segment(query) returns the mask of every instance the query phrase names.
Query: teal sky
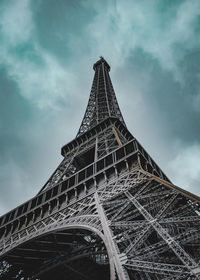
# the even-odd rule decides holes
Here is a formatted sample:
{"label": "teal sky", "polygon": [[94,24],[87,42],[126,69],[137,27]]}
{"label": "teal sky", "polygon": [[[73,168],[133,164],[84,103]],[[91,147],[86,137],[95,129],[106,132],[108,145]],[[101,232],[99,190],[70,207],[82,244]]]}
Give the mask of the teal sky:
{"label": "teal sky", "polygon": [[0,215],[35,195],[44,184],[61,160],[60,148],[75,137],[82,119],[87,103],[94,73],[91,67],[101,54],[111,66],[111,77],[122,113],[130,132],[135,136],[173,182],[183,188],[200,196],[200,0],[149,0],[103,1],[87,0],[83,1],[71,0],[0,0]]}

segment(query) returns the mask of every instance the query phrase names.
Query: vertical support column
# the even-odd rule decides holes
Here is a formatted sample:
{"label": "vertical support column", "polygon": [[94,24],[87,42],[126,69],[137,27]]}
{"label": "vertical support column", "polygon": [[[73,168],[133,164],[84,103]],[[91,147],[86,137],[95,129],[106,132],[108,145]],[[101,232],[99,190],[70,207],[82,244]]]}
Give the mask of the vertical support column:
{"label": "vertical support column", "polygon": [[99,122],[99,103],[98,105],[99,99],[98,101],[99,97],[99,82],[100,72],[100,68],[98,68],[98,72],[97,83],[96,91],[95,104],[96,108],[95,106],[96,112],[96,119],[98,125]]}
{"label": "vertical support column", "polygon": [[119,146],[121,147],[122,145],[121,141],[115,128],[114,127],[113,125],[112,127],[113,133],[117,141]]}
{"label": "vertical support column", "polygon": [[124,120],[120,109],[118,104],[116,96],[114,90],[111,80],[110,76],[108,71],[106,71],[106,75],[108,83],[109,91],[111,95],[112,99],[112,104],[114,111],[115,112],[110,115],[114,115],[120,119],[121,122],[122,120],[123,125],[126,127],[125,121]]}
{"label": "vertical support column", "polygon": [[105,91],[105,95],[107,106],[108,116],[111,116],[110,107],[108,99],[108,95],[106,82],[105,69],[104,63],[103,62],[101,66],[102,66],[103,75],[104,87]]}
{"label": "vertical support column", "polygon": [[126,261],[126,257],[124,254],[120,254],[117,249],[116,245],[115,245],[111,231],[109,227],[108,221],[103,209],[103,208],[99,200],[98,194],[96,192],[94,196],[95,197],[95,201],[97,210],[101,223],[105,237],[107,243],[106,246],[107,247],[109,251],[109,255],[112,256],[112,260],[111,260],[115,265],[117,275],[119,280],[130,280],[130,279],[127,272],[123,266],[123,265]]}
{"label": "vertical support column", "polygon": [[98,135],[97,135],[95,143],[95,148],[94,161],[97,161],[98,157]]}

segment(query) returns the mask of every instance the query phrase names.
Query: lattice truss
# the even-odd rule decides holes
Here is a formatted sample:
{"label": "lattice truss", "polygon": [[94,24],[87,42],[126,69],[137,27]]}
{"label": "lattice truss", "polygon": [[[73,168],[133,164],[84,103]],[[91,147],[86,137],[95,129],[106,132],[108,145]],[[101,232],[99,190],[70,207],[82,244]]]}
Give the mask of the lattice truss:
{"label": "lattice truss", "polygon": [[[58,207],[62,209],[49,209],[42,218],[40,214],[28,224],[24,223],[16,233],[10,236],[0,243],[0,248],[1,254],[10,251],[5,256],[2,269],[6,272],[6,267],[13,264],[15,269],[23,270],[23,279],[42,279],[44,273],[46,279],[58,279],[57,277],[62,277],[67,274],[70,279],[97,279],[98,273],[106,272],[109,277],[109,261],[103,240],[93,231],[79,228],[79,226],[95,229],[100,232],[102,228],[99,218],[98,218],[93,195],[89,196],[77,202],[73,201],[69,203],[66,202]],[[68,231],[62,229],[68,227]],[[109,279],[107,276],[103,279]],[[12,251],[13,247],[16,250]]]}
{"label": "lattice truss", "polygon": [[94,78],[90,95],[88,103],[84,117],[82,122],[77,136],[82,134],[98,124],[105,119],[112,116],[117,118],[125,125],[116,97],[112,84],[109,74],[110,68],[106,61],[102,57],[96,64],[94,68],[95,72]]}
{"label": "lattice truss", "polygon": [[88,105],[80,128],[76,138],[61,149],[64,159],[40,191],[39,195],[1,218],[1,226],[0,253],[2,262],[0,268],[4,272],[8,271],[7,279],[12,279],[11,272],[13,268],[17,274],[16,279],[63,279],[67,274],[69,279],[76,280],[90,279],[119,280],[159,280],[200,279],[200,202],[199,198],[171,184],[163,173],[137,141],[127,130],[117,102],[109,75],[110,67],[102,57],[94,66],[95,74]]}
{"label": "lattice truss", "polygon": [[[39,215],[32,224],[22,226],[21,230],[5,240],[4,244],[0,244],[0,249],[4,248],[2,254],[8,252],[7,259],[11,261],[18,259],[23,262],[23,257],[27,250],[33,250],[28,252],[29,258],[37,256],[32,265],[33,270],[31,279],[35,279],[42,274],[62,265],[67,266],[78,273],[82,275],[80,279],[85,279],[88,273],[77,269],[77,262],[73,263],[76,258],[82,260],[86,255],[91,267],[95,264],[110,265],[110,280],[123,279],[123,280],[134,279],[200,279],[200,203],[191,199],[180,190],[168,183],[144,171],[135,168],[128,172],[123,173],[118,177],[114,177],[108,182],[94,192],[94,188],[85,198],[75,199],[68,204],[64,203],[54,210],[50,209],[42,219]],[[48,251],[56,251],[44,262],[45,256],[38,257],[38,244],[42,245],[39,252],[46,248],[45,241],[50,241],[50,237],[36,237],[54,230],[52,243],[57,250],[48,247]],[[79,229],[73,232],[61,229],[66,226],[73,227],[85,226],[93,232],[96,231],[102,234],[102,239],[95,233],[87,233]],[[17,247],[14,253],[9,253],[11,246]],[[80,235],[84,236],[84,242],[76,238]],[[64,236],[63,243],[59,244],[60,236]],[[22,266],[31,265],[27,260]],[[75,243],[68,237],[73,235]],[[111,255],[114,259],[112,271]],[[32,239],[32,243],[25,242]],[[69,245],[65,250],[64,246]]]}
{"label": "lattice truss", "polygon": [[[93,161],[99,159],[104,156],[115,150],[128,141],[126,137],[116,128],[111,125],[106,128],[99,133],[87,140],[81,143],[76,147],[68,153],[65,156],[63,160],[42,188],[41,191],[43,191],[56,185],[69,177],[74,174],[82,168],[81,162],[77,160],[85,153],[93,148],[94,148],[93,157]],[[116,137],[117,134],[117,139]]]}
{"label": "lattice truss", "polygon": [[[154,180],[150,177],[143,178],[139,183],[135,183],[133,179],[136,174],[129,174],[129,175],[117,181],[111,186],[100,192],[101,200],[110,229],[115,243],[120,253],[125,256],[124,267],[127,269],[130,279],[200,279],[200,206],[199,202],[193,201],[182,194],[168,184],[159,180]],[[119,193],[119,189],[124,191]]]}

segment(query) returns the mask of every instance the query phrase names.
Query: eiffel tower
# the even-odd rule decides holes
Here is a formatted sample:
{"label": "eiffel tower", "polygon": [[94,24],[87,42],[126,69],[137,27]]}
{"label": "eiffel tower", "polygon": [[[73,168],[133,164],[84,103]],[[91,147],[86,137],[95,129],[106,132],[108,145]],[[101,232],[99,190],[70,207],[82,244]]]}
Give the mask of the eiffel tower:
{"label": "eiffel tower", "polygon": [[23,204],[0,217],[0,258],[1,264],[0,279],[61,279],[84,280],[100,279],[121,280],[157,280],[200,279],[200,198],[172,184],[163,172],[132,134],[128,130],[121,113],[109,75],[110,66],[102,56],[93,66],[95,73],[89,100],[85,114],[76,138],[61,148],[63,159],[58,167],[36,196]]}

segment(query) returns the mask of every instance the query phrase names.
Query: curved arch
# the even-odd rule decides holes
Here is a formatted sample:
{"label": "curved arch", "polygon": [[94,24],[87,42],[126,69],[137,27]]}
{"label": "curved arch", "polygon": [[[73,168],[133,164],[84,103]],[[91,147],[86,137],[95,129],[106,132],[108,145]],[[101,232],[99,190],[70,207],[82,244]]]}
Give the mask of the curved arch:
{"label": "curved arch", "polygon": [[[88,225],[75,225],[72,223],[68,223],[67,225],[63,225],[63,227],[59,227],[56,231],[55,229],[45,233],[46,236],[46,233],[49,233],[62,230],[75,229],[84,229],[95,233],[103,240],[105,247],[106,248],[109,259],[110,273],[110,280],[115,280],[115,268],[113,259],[112,254],[108,245],[108,243],[105,235],[97,229]],[[39,236],[41,236],[40,234]]]}
{"label": "curved arch", "polygon": [[37,233],[37,234],[30,238],[22,238],[20,241],[22,242],[18,242],[16,246],[15,246],[10,250],[8,252],[15,250],[20,245],[27,243],[34,240],[39,237],[45,236],[52,233],[58,232],[63,230],[67,230],[80,229],[95,233],[103,242],[107,252],[109,261],[110,279],[111,280],[115,280],[115,268],[112,253],[108,245],[108,243],[105,235],[98,229],[93,226],[82,223],[84,224],[78,223],[80,224],[76,224],[75,221],[73,223],[73,219],[69,219],[72,221],[60,221],[55,224],[52,224],[48,226],[44,229],[40,231],[40,229]]}

